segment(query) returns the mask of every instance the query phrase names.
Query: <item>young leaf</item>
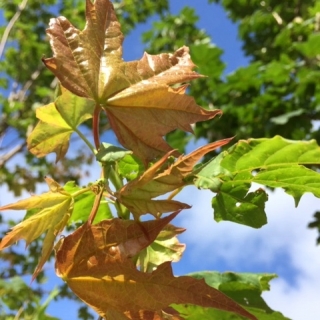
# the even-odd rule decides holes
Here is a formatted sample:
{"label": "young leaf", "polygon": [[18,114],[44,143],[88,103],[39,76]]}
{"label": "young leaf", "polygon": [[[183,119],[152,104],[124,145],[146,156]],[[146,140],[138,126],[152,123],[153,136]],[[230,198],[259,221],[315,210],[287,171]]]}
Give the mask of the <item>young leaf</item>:
{"label": "young leaf", "polygon": [[29,151],[38,157],[42,157],[52,152],[56,152],[56,162],[63,158],[67,152],[69,145],[70,136],[82,122],[92,117],[94,109],[94,103],[86,99],[78,97],[67,90],[63,90],[63,93],[56,99],[55,103],[51,103],[36,110],[36,116],[40,121],[27,139],[28,147]]}
{"label": "young leaf", "polygon": [[95,310],[104,318],[108,314],[116,312],[126,315],[128,319],[140,319],[136,317],[147,312],[152,316],[174,303],[192,303],[234,312],[252,319],[257,319],[232,300],[217,290],[206,285],[204,281],[194,279],[190,277],[174,277],[169,262],[162,264],[153,273],[144,273],[137,270],[130,258],[151,243],[165,226],[178,213],[174,213],[165,218],[143,222],[128,221],[117,219],[102,222],[93,226],[86,224],[67,237],[61,240],[57,247],[56,256],[56,273],[66,281],[68,285],[78,296]]}
{"label": "young leaf", "polygon": [[153,198],[166,193],[177,188],[176,186],[169,186],[160,184],[154,181],[158,170],[164,165],[168,158],[173,152],[171,151],[155,163],[138,178],[128,183],[114,195],[118,198],[118,201],[127,207],[137,221],[141,215],[149,213],[153,215],[157,218],[163,213],[190,208],[187,204],[172,200],[153,200]]}
{"label": "young leaf", "polygon": [[[94,203],[96,195],[91,190],[76,196],[74,199],[74,207],[73,212],[68,222],[69,224],[74,222],[85,221],[88,219],[89,215]],[[100,222],[101,220],[110,219],[113,217],[112,213],[107,203],[101,201],[99,208],[94,219],[94,223]],[[63,189],[69,193],[72,194],[83,189],[78,186],[71,180],[64,185]]]}
{"label": "young leaf", "polygon": [[[112,128],[121,144],[132,151],[146,163],[156,157],[160,156],[173,149],[161,138],[167,133],[178,128],[182,130],[192,132],[191,123],[211,119],[222,112],[218,110],[208,111],[200,108],[192,97],[185,95],[186,86],[181,84],[201,76],[192,70],[195,66],[191,61],[188,48],[183,46],[173,54],[148,55],[146,52],[140,61],[124,62],[122,58],[122,49],[123,35],[114,12],[113,6],[110,0],[96,0],[93,4],[90,0],[86,0],[86,25],[83,31],[77,30],[65,17],[59,17],[50,21],[50,26],[47,31],[54,54],[53,58],[42,60],[45,64],[58,78],[64,87],[77,95],[92,99],[105,110]],[[175,84],[182,85],[177,88],[170,87]],[[180,154],[176,150],[175,157]]]}
{"label": "young leaf", "polygon": [[[273,274],[265,274],[239,273],[227,272],[223,273],[215,272],[199,272],[188,274],[197,279],[204,279],[207,284],[212,287],[218,289],[237,302],[260,320],[290,320],[280,313],[273,310],[268,306],[261,296],[264,291],[269,291],[269,281],[277,276]],[[174,305],[173,307],[186,317],[188,319],[193,320],[204,319],[202,320],[216,319],[227,320],[231,319],[238,320],[244,320],[244,318],[238,315],[231,316],[230,314],[220,310],[206,309],[190,305]]]}
{"label": "young leaf", "polygon": [[267,220],[264,210],[264,206],[267,199],[267,193],[260,188],[253,192],[248,193],[251,183],[255,182],[270,187],[283,187],[286,192],[294,197],[295,202],[297,206],[302,195],[307,192],[313,193],[316,197],[320,197],[320,174],[303,165],[320,165],[320,148],[315,141],[293,141],[277,136],[271,139],[256,139],[242,140],[232,147],[222,153],[202,168],[197,174],[196,185],[202,188],[208,188],[217,193],[213,201],[215,220],[228,220],[258,228],[265,224]]}
{"label": "young leaf", "polygon": [[132,155],[127,155],[121,159],[118,163],[118,170],[119,174],[130,181],[136,178],[140,175],[145,171],[145,169],[142,162],[136,157]]}
{"label": "young leaf", "polygon": [[176,262],[180,260],[185,249],[185,244],[181,244],[178,240],[176,236],[181,233],[185,231],[185,229],[176,227],[170,224],[161,231],[156,239],[146,248],[140,251],[137,258],[137,266],[140,267],[140,271],[147,272],[152,272],[158,266],[164,262],[168,261],[172,261]]}
{"label": "young leaf", "polygon": [[53,244],[56,237],[64,228],[68,221],[72,213],[73,207],[73,199],[70,194],[65,191],[55,182],[52,179],[46,178],[46,181],[50,187],[50,191],[39,195],[35,195],[27,199],[18,201],[18,202],[1,207],[0,210],[11,210],[40,209],[37,213],[16,225],[2,240],[0,244],[0,250],[10,246],[20,239],[25,239],[27,247],[34,239],[39,237],[43,232],[48,231],[43,242],[43,246],[41,256],[37,267],[32,277],[35,278],[48,258],[53,248]]}
{"label": "young leaf", "polygon": [[109,143],[102,143],[100,148],[96,156],[97,161],[104,163],[112,163],[116,161],[118,161],[125,157],[126,155],[130,155],[132,152],[119,147],[113,145]]}
{"label": "young leaf", "polygon": [[154,200],[154,198],[180,188],[189,184],[190,183],[185,181],[185,178],[192,173],[194,165],[207,153],[216,149],[228,143],[232,139],[224,139],[199,148],[196,150],[185,156],[181,156],[167,169],[162,172],[160,170],[166,162],[168,158],[173,152],[171,151],[154,164],[139,177],[136,179],[131,181],[115,194],[120,202],[130,210],[136,219],[143,214],[149,213],[157,217],[163,213],[188,208],[190,207],[186,204],[176,201],[170,199],[166,200]]}

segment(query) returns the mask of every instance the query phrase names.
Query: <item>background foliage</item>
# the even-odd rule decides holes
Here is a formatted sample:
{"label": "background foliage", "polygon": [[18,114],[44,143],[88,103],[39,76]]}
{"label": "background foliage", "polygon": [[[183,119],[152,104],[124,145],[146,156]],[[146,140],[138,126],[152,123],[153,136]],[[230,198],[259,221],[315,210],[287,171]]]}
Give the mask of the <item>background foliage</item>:
{"label": "background foliage", "polygon": [[[320,2],[293,0],[289,4],[271,0],[262,1],[236,0],[208,1],[220,3],[227,12],[231,20],[238,24],[238,34],[245,54],[250,62],[247,67],[242,67],[227,75],[224,74],[225,65],[221,58],[223,51],[214,45],[213,41],[207,33],[197,27],[198,18],[193,7],[186,7],[177,15],[170,14],[170,2],[165,0],[158,1],[142,0],[137,7],[133,0],[114,1],[114,5],[123,28],[123,32],[127,34],[152,16],[154,21],[152,29],[141,36],[147,52],[154,53],[172,51],[183,45],[190,46],[192,59],[198,67],[198,71],[209,77],[196,80],[189,89],[199,105],[209,108],[215,105],[225,113],[219,121],[196,124],[195,133],[197,138],[203,137],[211,141],[236,135],[236,139],[252,137],[272,137],[278,133],[286,138],[303,140],[314,138],[320,143],[318,127],[320,98],[319,81]],[[0,169],[0,184],[4,184],[18,196],[24,189],[33,192],[38,182],[43,182],[44,175],[49,175],[59,182],[70,180],[77,181],[87,173],[77,167],[78,162],[90,164],[93,159],[83,152],[81,148],[73,150],[72,158],[67,158],[55,165],[52,158],[36,158],[26,151],[25,137],[36,125],[35,108],[52,101],[57,81],[49,71],[45,69],[41,61],[42,56],[52,56],[45,33],[50,17],[60,15],[72,17],[72,21],[79,29],[83,28],[84,0],[68,0],[64,1],[46,0],[41,2],[34,0],[13,0],[3,3],[1,8],[5,23],[0,28],[1,39],[0,46]],[[30,245],[28,255],[22,255],[16,247],[0,253],[2,261],[0,291],[6,290],[5,303],[9,309],[0,309],[0,317],[13,320],[18,310],[25,319],[35,319],[35,314],[39,314],[39,319],[50,319],[40,307],[40,300],[44,293],[41,284],[46,279],[43,272],[36,280],[39,285],[31,289],[19,278],[34,271],[40,246],[35,242]],[[179,130],[168,135],[169,143],[183,151],[191,137]],[[83,306],[79,311],[79,319],[93,319]],[[1,220],[1,230],[6,231],[13,222]],[[320,228],[318,212],[310,226]],[[24,163],[17,163],[14,157],[20,154],[26,159]],[[73,297],[65,287],[59,297]],[[16,291],[19,286],[24,293],[17,298]],[[108,123],[104,123],[104,129],[108,128]],[[56,297],[53,292],[50,298]]]}

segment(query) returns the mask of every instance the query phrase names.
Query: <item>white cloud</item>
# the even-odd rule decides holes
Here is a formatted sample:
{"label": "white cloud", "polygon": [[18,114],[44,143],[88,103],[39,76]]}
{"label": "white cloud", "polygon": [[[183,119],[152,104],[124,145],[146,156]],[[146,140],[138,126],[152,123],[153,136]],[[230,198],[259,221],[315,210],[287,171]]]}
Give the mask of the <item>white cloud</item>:
{"label": "white cloud", "polygon": [[294,320],[314,320],[319,319],[320,311],[320,305],[318,301],[320,284],[320,248],[315,245],[317,232],[306,228],[312,218],[313,213],[320,208],[320,200],[309,194],[304,195],[299,206],[295,209],[293,198],[287,195],[281,190],[271,193],[266,208],[268,219],[267,225],[257,230],[228,222],[216,223],[213,219],[213,211],[211,207],[212,192],[190,188],[180,196],[180,200],[193,205],[192,209],[180,213],[180,217],[176,224],[187,229],[181,240],[187,243],[188,256],[191,269],[201,270],[202,265],[219,266],[227,266],[234,271],[255,271],[258,265],[260,270],[264,265],[268,273],[278,272],[279,278],[271,281],[271,291],[264,294],[265,299],[271,308],[280,312]]}

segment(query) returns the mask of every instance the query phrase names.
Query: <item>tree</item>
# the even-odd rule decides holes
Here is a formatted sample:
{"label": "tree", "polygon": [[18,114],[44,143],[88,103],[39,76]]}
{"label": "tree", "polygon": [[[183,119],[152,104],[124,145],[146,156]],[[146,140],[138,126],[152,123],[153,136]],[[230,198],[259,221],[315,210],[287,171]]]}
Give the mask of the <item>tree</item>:
{"label": "tree", "polygon": [[[236,154],[244,156],[250,153],[255,155],[265,155],[265,153],[261,154],[261,150],[278,151],[281,153],[282,149],[288,147],[293,156],[291,164],[298,167],[294,167],[295,173],[301,173],[301,176],[308,174],[312,175],[312,178],[316,179],[318,175],[313,175],[312,171],[305,171],[304,167],[297,164],[317,164],[317,160],[310,161],[311,156],[315,157],[318,148],[313,144],[299,144],[297,149],[278,137],[272,140],[253,140],[247,144],[240,143],[222,154],[209,164],[196,171],[196,185],[203,188],[208,188],[219,193],[220,197],[216,197],[215,211],[221,218],[234,220],[239,223],[250,224],[255,227],[259,226],[264,223],[264,212],[263,207],[265,200],[265,193],[261,191],[249,194],[249,198],[246,198],[247,191],[247,185],[244,189],[242,184],[247,184],[251,181],[258,181],[263,182],[261,175],[254,179],[252,177],[244,176],[236,182],[239,186],[239,190],[234,190],[234,187],[230,188],[231,185],[234,185],[235,181],[230,182],[220,177],[230,177],[230,174],[238,175],[237,169],[227,162],[234,158]],[[231,102],[225,102],[226,97],[220,93],[232,92],[229,87],[235,83],[243,85],[245,81],[239,81],[239,74],[241,77],[241,69],[236,78],[231,79],[229,83],[226,81],[222,81],[218,72],[223,70],[221,62],[218,59],[221,51],[211,45],[208,36],[203,32],[196,29],[193,24],[197,21],[191,9],[185,9],[182,13],[180,21],[170,16],[163,15],[164,24],[160,23],[154,27],[160,32],[158,33],[145,35],[145,40],[150,44],[150,52],[158,53],[163,50],[167,51],[171,49],[175,50],[183,44],[194,43],[191,47],[191,52],[193,59],[199,66],[200,73],[208,74],[213,66],[218,70],[214,77],[206,79],[198,79],[196,84],[192,86],[190,91],[198,98],[199,104],[206,105],[210,101],[214,101],[216,105],[221,105],[224,112],[227,113],[229,109],[231,105],[249,106],[249,110],[256,111],[252,107],[253,102],[246,104],[243,102],[231,100]],[[33,73],[22,72],[11,67],[18,64],[16,50],[14,47],[6,51],[6,59],[8,63],[2,63],[6,76],[3,81],[7,83],[12,79],[16,79],[17,92],[12,92],[8,100],[3,99],[3,132],[9,129],[9,125],[15,128],[20,135],[24,136],[25,132],[28,127],[31,132],[35,125],[34,110],[36,106],[35,101],[42,105],[47,103],[53,99],[51,92],[48,88],[53,80],[46,71],[40,72],[43,67],[34,59],[29,58],[23,61],[33,61],[35,65],[25,62],[24,70],[36,70],[29,82],[27,77]],[[28,185],[29,189],[32,189],[37,181],[41,181],[44,175],[44,171],[49,172],[54,177],[56,181],[77,180],[81,171],[69,171],[75,163],[80,162],[92,161],[93,156],[87,158],[87,154],[81,154],[70,160],[63,160],[64,152],[57,152],[57,147],[50,151],[56,151],[58,158],[63,161],[60,169],[44,160],[28,155],[28,161],[30,165],[38,165],[37,176],[25,175],[26,170],[19,168],[15,171],[10,171],[9,167],[3,166],[3,170],[5,182],[18,193],[21,183],[17,190],[18,184],[13,180],[13,176],[19,177],[19,171],[24,178],[26,182],[21,185]],[[160,12],[164,13],[167,8],[167,2],[157,2],[160,7],[151,6],[149,2],[146,2],[145,7],[141,6],[141,12],[135,13],[135,8],[129,3],[124,6],[114,4],[118,12],[128,9],[128,13],[122,12],[121,16],[126,23],[121,24],[133,27],[139,21],[143,21],[147,16],[153,12]],[[240,92],[240,97],[243,95],[252,99],[252,94],[255,92],[261,96],[269,97],[272,92],[274,101],[279,98],[279,93],[273,83],[268,83],[281,77],[275,78],[273,73],[278,65],[269,66],[267,63],[268,75],[266,71],[262,78],[267,82],[262,84],[252,83],[242,89],[249,91],[245,93]],[[39,11],[34,16],[30,10],[31,17],[24,17],[30,21],[38,21],[36,25],[26,24],[16,25],[17,29],[23,31],[16,39],[20,40],[18,49],[26,55],[34,56],[36,52],[42,52],[46,50],[31,42],[25,41],[25,34],[29,33],[27,28],[43,28],[43,23],[39,18]],[[121,132],[121,128],[115,124],[117,117],[109,111],[109,117],[110,123],[102,123],[100,128],[104,128],[110,125],[118,133],[118,137],[122,144],[132,150],[146,163],[162,152],[167,150],[162,149],[158,152],[150,154],[150,150],[139,151],[132,141],[128,142],[128,138],[125,138]],[[19,255],[12,251],[7,255],[2,256],[9,261],[13,255],[15,258],[15,264],[18,266],[23,266],[22,271],[18,273],[22,275],[26,272],[28,272],[35,267],[37,259],[39,255],[39,243],[35,242],[34,247],[35,253],[31,251],[29,256]],[[136,214],[136,218],[140,215],[139,208],[134,207],[132,203],[137,196],[131,192],[129,187],[122,189],[117,189],[120,204],[118,208],[120,217],[127,218],[127,211],[121,205],[130,208],[131,212]],[[210,138],[214,141],[223,137],[233,136],[235,132],[230,132],[226,131],[233,127],[228,124],[221,125],[220,131],[216,125],[214,131],[210,130],[206,125],[196,127],[196,132],[199,137],[206,132],[210,132]],[[240,220],[235,218],[239,212],[233,211],[235,215],[225,216],[224,213],[228,211],[225,205],[221,206],[221,201],[226,201],[229,205],[229,209],[234,210],[237,206],[237,201],[233,201],[236,197],[239,201],[244,203],[243,207],[247,214],[252,212],[256,214],[257,219],[250,222],[247,215],[243,214]],[[180,131],[176,131],[167,137],[169,142],[174,145],[184,137],[187,143],[189,136]],[[305,190],[301,190],[301,185],[306,183],[306,180],[300,180],[295,188],[288,188],[290,193],[294,196],[297,201]],[[18,146],[7,153],[3,158],[3,165],[6,165],[13,154],[17,153],[25,148],[25,143],[21,142]],[[164,30],[177,30],[176,38],[168,40],[165,32],[160,33],[163,29],[164,25],[168,27]],[[151,175],[152,179],[147,182],[153,183],[162,179],[167,179],[166,175],[163,176],[164,171],[156,174]],[[45,5],[34,4],[34,10],[40,10],[40,17],[46,17],[47,13]],[[35,87],[34,91],[30,90],[36,78],[41,76],[43,76],[42,82],[44,87]],[[9,18],[14,17],[15,8],[12,3],[8,3],[8,8],[6,12]],[[213,180],[208,174],[208,170],[212,172],[212,168],[219,168],[221,176],[217,175]],[[184,39],[183,43],[179,43],[183,37],[178,35],[181,30],[189,30],[188,35],[189,39]],[[278,174],[283,177],[287,172],[281,167],[281,163],[277,162],[273,159],[270,163],[280,165]],[[6,277],[11,277],[19,272],[12,264]],[[63,101],[68,93],[58,91],[56,95],[59,102]],[[109,154],[105,151],[97,159],[106,164],[111,160],[105,160],[105,156]],[[299,157],[298,149],[305,148],[305,153],[309,152],[307,157],[303,158]],[[136,188],[136,192],[141,192],[139,183],[129,182],[128,186]],[[280,21],[281,15],[277,14],[268,7],[267,12]],[[54,189],[60,190],[60,186],[49,181],[51,195]],[[16,309],[20,308],[19,303],[11,298],[9,305]],[[254,73],[261,70],[261,65],[253,63],[251,67]],[[80,106],[82,102],[77,100],[75,97],[68,96],[67,100],[73,100],[74,105]],[[272,187],[282,186],[281,181],[270,183],[269,180],[266,184]],[[35,29],[39,38],[36,39],[40,41],[43,37],[43,29]],[[244,128],[248,121],[243,124],[236,123],[234,128],[239,128],[242,133]],[[67,192],[78,192],[77,187],[67,185]],[[34,129],[32,137],[39,140],[35,132],[41,132],[39,125]],[[259,129],[263,136],[270,136],[271,129],[262,132],[263,128]],[[273,114],[269,114],[261,123],[265,124],[267,121],[272,120]],[[187,158],[181,160],[182,166],[186,167],[190,172],[190,166],[186,165]],[[133,178],[128,176],[126,169],[122,169],[122,175],[129,180]],[[164,160],[153,165],[153,168],[157,168],[160,170]],[[134,168],[142,168],[137,159],[133,161]],[[96,148],[99,148],[98,138],[99,132],[95,131],[96,141]],[[261,112],[253,113],[255,116],[250,115],[250,113],[246,112],[253,120],[257,115],[261,116]],[[68,16],[68,4],[66,1],[66,9],[64,9],[64,15]],[[47,109],[38,108],[38,117],[42,120],[40,112]],[[124,155],[122,150],[115,154],[121,158]],[[55,68],[47,61],[47,65],[53,72]],[[290,91],[286,91],[286,95],[280,97],[291,97]],[[251,135],[243,133],[243,136],[238,132],[239,137],[247,137]],[[234,121],[239,121],[239,119],[246,119],[246,117],[235,117]],[[83,108],[86,109],[93,107],[85,103]],[[209,110],[203,113],[209,115],[215,112]],[[299,60],[301,56],[294,56],[293,61]],[[180,166],[173,164],[171,168],[174,170]],[[285,119],[298,115],[288,114]],[[79,13],[79,25],[84,25],[80,19],[81,15]],[[172,25],[179,21],[179,28]],[[28,147],[31,149],[35,149],[31,142]],[[301,139],[306,137],[298,136],[292,136],[292,137]],[[211,60],[209,58],[203,59],[203,56],[215,58]],[[139,174],[145,170],[136,169]],[[204,154],[212,149],[206,148]],[[36,149],[36,154],[40,155],[39,149]],[[204,92],[203,88],[208,88],[208,92]],[[48,150],[43,151],[42,146],[41,151],[48,154]],[[91,187],[86,191],[95,191]],[[100,185],[98,183],[95,187],[99,189]],[[175,203],[179,209],[183,209],[179,205]],[[79,90],[72,93],[80,94]],[[207,63],[207,61],[212,61],[212,65]],[[259,169],[262,163],[257,163]],[[35,299],[34,303],[37,303],[37,294]],[[256,88],[256,91],[252,91],[252,87]],[[242,76],[248,73],[243,71]],[[191,78],[181,80],[181,81],[190,80]],[[79,125],[81,121],[75,124],[75,126]],[[85,125],[90,128],[90,123]],[[213,145],[212,150],[218,145]],[[103,147],[108,151],[108,146]],[[41,275],[37,280],[41,281]],[[86,313],[83,317],[89,317]],[[200,151],[201,155],[203,155],[203,150]],[[24,9],[22,4],[20,10]],[[71,200],[65,195],[68,201]],[[311,99],[310,104],[315,99]],[[71,172],[67,176],[66,172]],[[26,259],[31,259],[31,263]],[[31,315],[35,311],[31,310]],[[84,8],[79,10],[83,12]],[[75,129],[72,126],[71,131]],[[42,292],[36,292],[41,295]],[[51,95],[51,99],[47,97]],[[55,105],[59,105],[58,101]],[[229,104],[229,108],[225,106]],[[219,146],[223,146],[222,142]],[[116,180],[112,181],[116,184]],[[27,46],[24,49],[23,45]],[[237,98],[239,93],[236,93]],[[82,117],[81,120],[86,120]],[[261,134],[256,135],[261,137]],[[307,49],[308,43],[305,47]],[[309,125],[310,132],[312,132]]]}

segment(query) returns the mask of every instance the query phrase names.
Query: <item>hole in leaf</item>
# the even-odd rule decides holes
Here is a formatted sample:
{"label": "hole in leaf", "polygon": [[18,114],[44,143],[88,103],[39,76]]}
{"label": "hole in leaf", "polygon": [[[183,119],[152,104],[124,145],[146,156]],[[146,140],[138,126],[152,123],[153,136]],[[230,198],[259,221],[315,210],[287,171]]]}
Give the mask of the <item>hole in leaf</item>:
{"label": "hole in leaf", "polygon": [[258,171],[256,170],[252,170],[251,173],[253,177],[257,175],[258,173]]}
{"label": "hole in leaf", "polygon": [[236,205],[236,207],[240,207],[241,203],[239,202],[237,202]]}

